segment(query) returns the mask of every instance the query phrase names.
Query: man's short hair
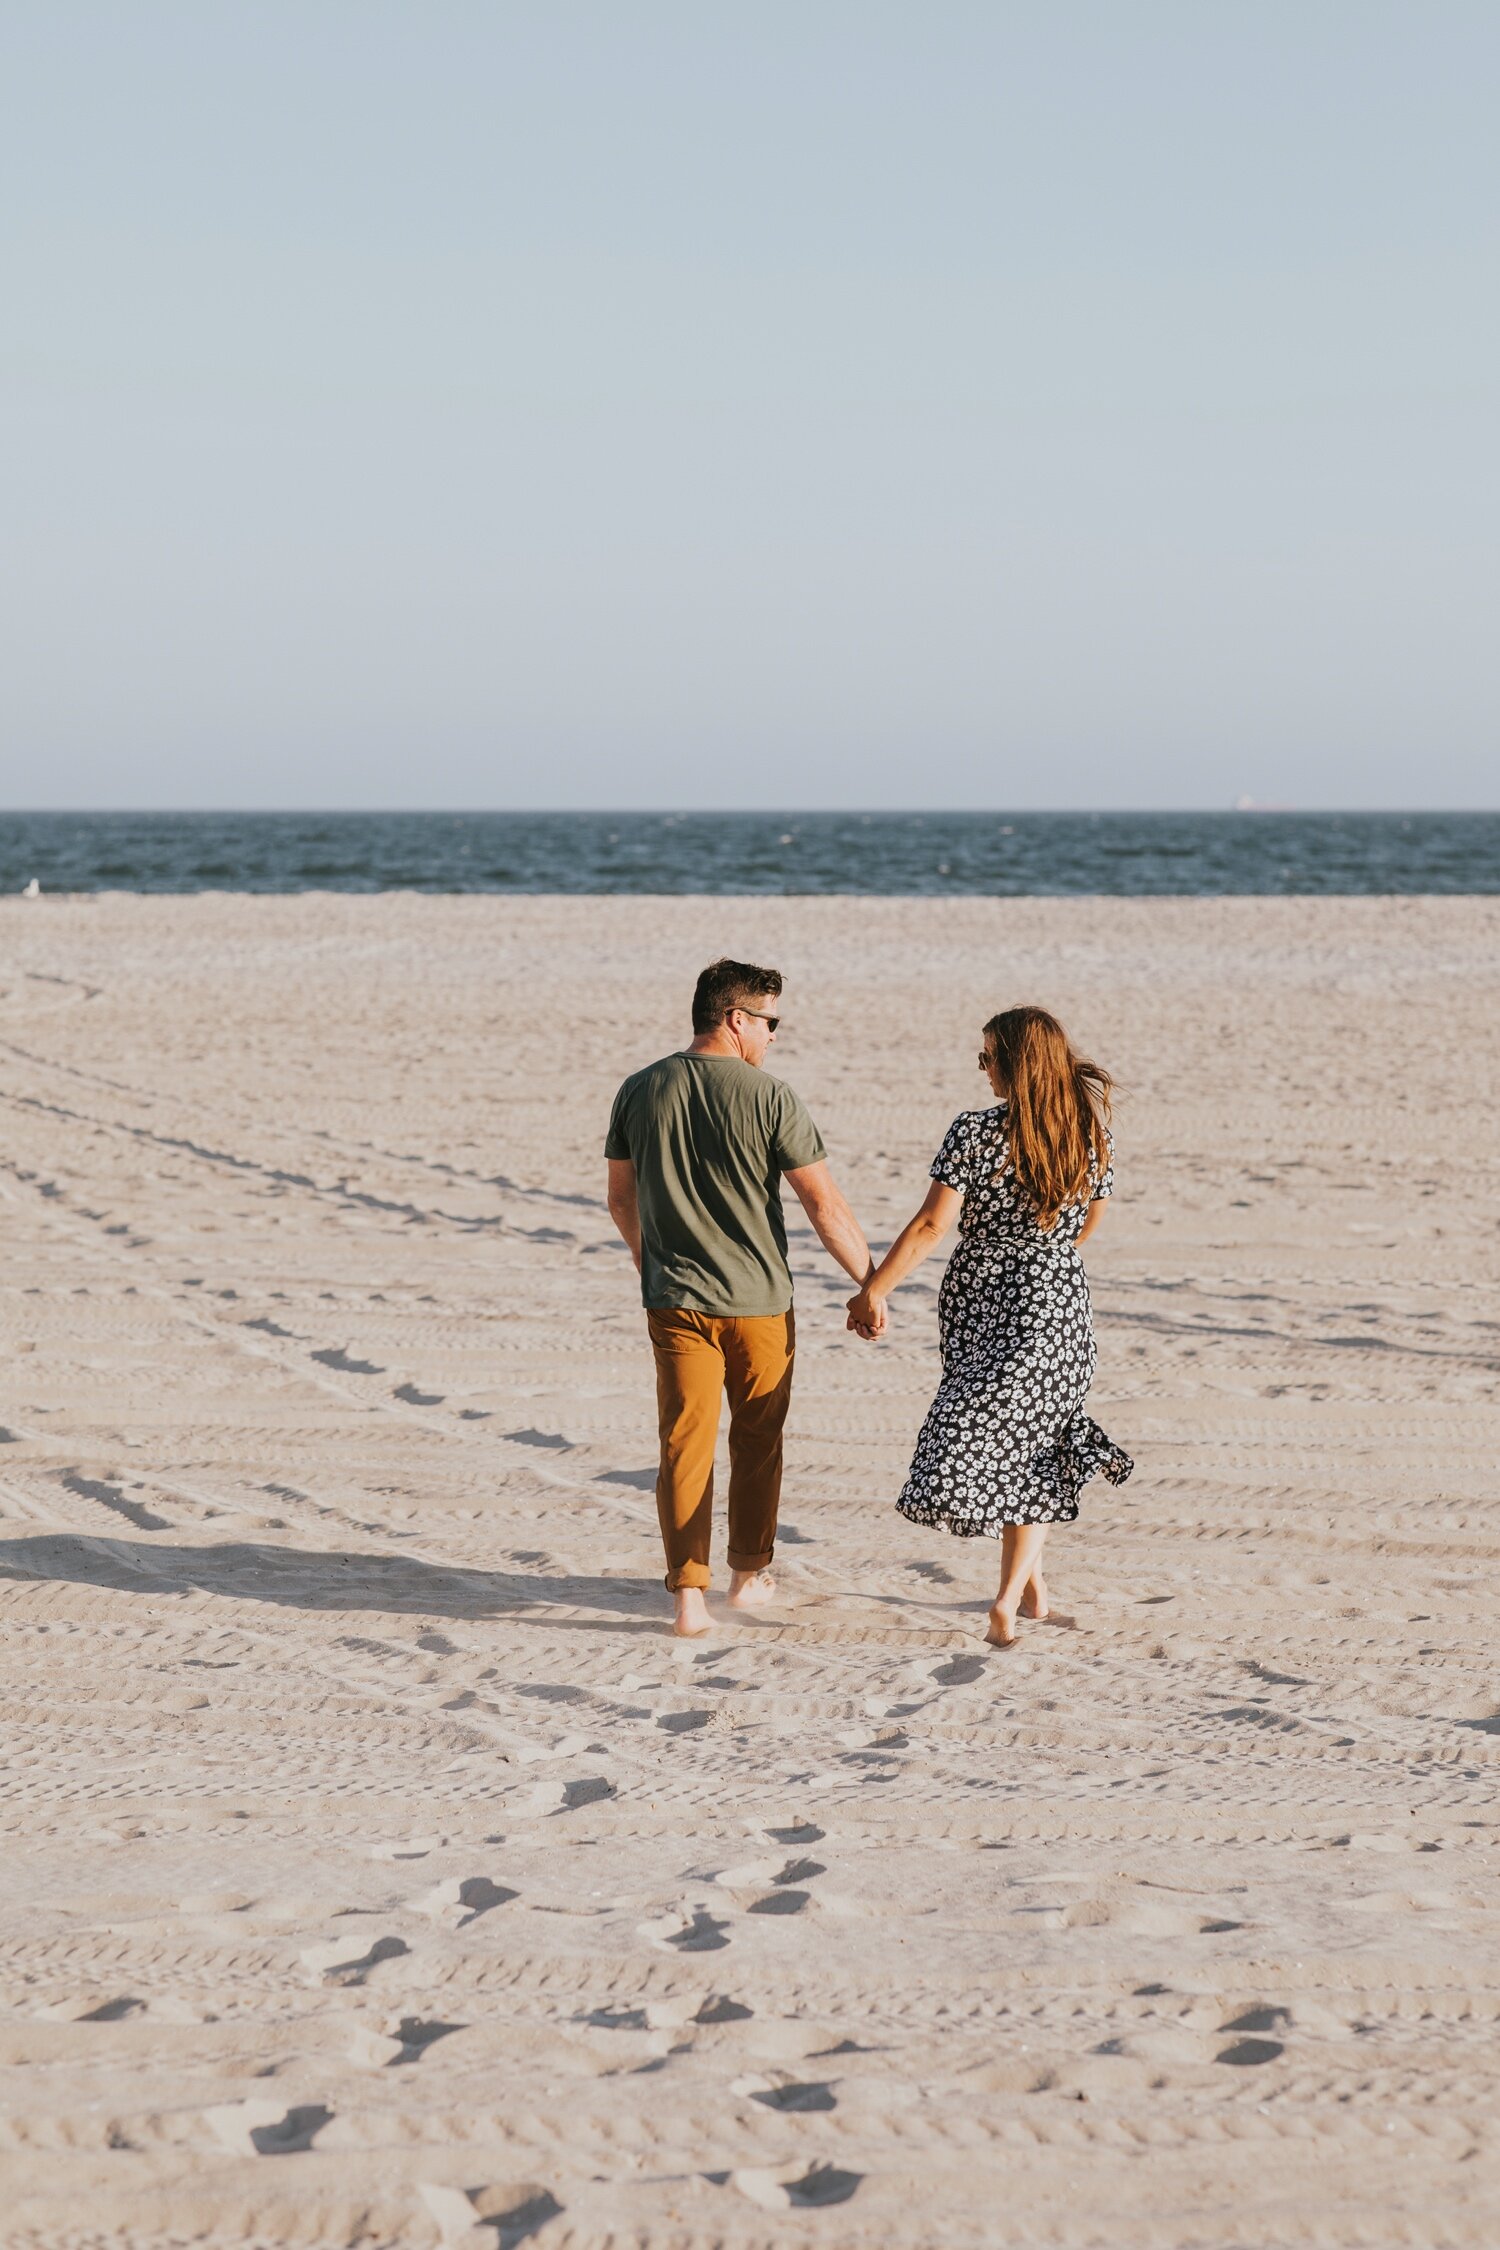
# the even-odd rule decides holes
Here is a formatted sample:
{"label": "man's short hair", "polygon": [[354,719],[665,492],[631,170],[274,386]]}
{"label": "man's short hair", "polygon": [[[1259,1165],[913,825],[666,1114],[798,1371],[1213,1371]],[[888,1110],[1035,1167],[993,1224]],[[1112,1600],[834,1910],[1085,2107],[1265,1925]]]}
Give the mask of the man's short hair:
{"label": "man's short hair", "polygon": [[716,1029],[734,1008],[752,1009],[759,1001],[780,996],[782,989],[782,977],[778,971],[722,957],[711,964],[698,976],[693,999],[692,1020],[694,1033],[700,1035]]}

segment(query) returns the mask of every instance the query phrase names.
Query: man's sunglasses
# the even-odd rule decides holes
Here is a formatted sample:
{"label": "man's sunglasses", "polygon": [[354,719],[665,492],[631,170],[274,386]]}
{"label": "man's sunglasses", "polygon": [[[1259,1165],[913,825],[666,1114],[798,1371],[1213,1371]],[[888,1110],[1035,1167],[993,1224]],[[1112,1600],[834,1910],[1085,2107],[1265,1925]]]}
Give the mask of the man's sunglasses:
{"label": "man's sunglasses", "polygon": [[766,1022],[771,1033],[775,1034],[779,1027],[781,1019],[778,1015],[771,1014],[743,1007],[739,1007],[735,1011]]}

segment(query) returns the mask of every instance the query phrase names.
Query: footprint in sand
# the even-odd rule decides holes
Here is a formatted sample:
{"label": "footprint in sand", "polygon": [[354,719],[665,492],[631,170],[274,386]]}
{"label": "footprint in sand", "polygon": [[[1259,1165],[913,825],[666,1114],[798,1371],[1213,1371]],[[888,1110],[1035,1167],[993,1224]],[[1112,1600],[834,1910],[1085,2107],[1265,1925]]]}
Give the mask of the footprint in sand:
{"label": "footprint in sand", "polygon": [[864,2175],[829,2165],[814,2165],[802,2177],[786,2184],[787,2200],[792,2207],[820,2207],[842,2203],[852,2198],[862,2181]]}
{"label": "footprint in sand", "polygon": [[450,1879],[410,1902],[411,1909],[455,1929],[462,1929],[485,1914],[519,1896],[517,1891],[482,1875],[465,1879]]}
{"label": "footprint in sand", "polygon": [[[800,1897],[805,1904],[807,1894],[794,1888],[815,1880],[826,1872],[825,1864],[805,1857],[787,1860],[777,1872],[767,1860],[739,1863],[721,1870],[713,1879],[732,1891],[769,1884],[785,1898]],[[760,1899],[749,1911],[765,1913],[786,1913],[799,1910],[796,1906],[781,1903],[774,1897]],[[801,1836],[801,1831],[772,1832],[773,1834]],[[815,1838],[820,1832],[813,1828],[811,1835]]]}
{"label": "footprint in sand", "polygon": [[809,2083],[789,2083],[753,2092],[749,2097],[761,2105],[783,2113],[799,2114],[831,2111],[838,2105],[832,2086],[824,2082]]}
{"label": "footprint in sand", "polygon": [[750,2020],[756,2012],[749,2006],[738,2002],[726,1995],[716,1995],[703,2002],[692,2019],[698,2025],[709,2026],[733,2022]]}
{"label": "footprint in sand", "polygon": [[730,1943],[724,1922],[703,1908],[690,1910],[685,1920],[669,1916],[639,1925],[638,1934],[654,1943],[685,1953],[697,1953],[723,1949]]}
{"label": "footprint in sand", "polygon": [[623,2008],[598,2007],[588,2012],[582,2020],[594,2028],[612,2031],[641,2031],[649,2029],[645,2007]]}
{"label": "footprint in sand", "polygon": [[730,1943],[724,1922],[705,1911],[696,1909],[688,1926],[665,1940],[677,1951],[695,1953],[722,1949]]}
{"label": "footprint in sand", "polygon": [[445,2250],[497,2250],[516,2250],[562,2214],[565,2207],[547,2187],[531,2181],[463,2189],[433,2184],[420,2185],[419,2194],[438,2230]]}
{"label": "footprint in sand", "polygon": [[352,1359],[344,1348],[315,1350],[310,1356],[314,1361],[336,1371],[362,1375],[374,1375],[386,1372],[384,1368],[370,1362]]}
{"label": "footprint in sand", "polygon": [[1248,2037],[1233,2042],[1218,2052],[1215,2058],[1218,2063],[1242,2066],[1263,2064],[1273,2061],[1284,2053],[1283,2042],[1269,2039]]}
{"label": "footprint in sand", "polygon": [[1107,1928],[1136,1935],[1176,1938],[1232,1932],[1245,1926],[1237,1921],[1207,1917],[1171,1900],[1155,1898],[1147,1891],[1133,1890],[1110,1896],[1080,1899],[1061,1907],[1043,1907],[1021,1910],[1034,1913],[1046,1925],[1070,1929]]}
{"label": "footprint in sand", "polygon": [[419,1390],[415,1384],[409,1382],[401,1385],[393,1391],[392,1396],[398,1401],[420,1407],[428,1407],[443,1403],[445,1394],[430,1393]]}
{"label": "footprint in sand", "polygon": [[1218,2027],[1221,2032],[1275,2033],[1287,2029],[1292,2023],[1291,2011],[1284,2006],[1271,2004],[1249,2006],[1230,2018]]}
{"label": "footprint in sand", "polygon": [[811,1895],[808,1891],[799,1889],[783,1889],[771,1893],[750,1903],[747,1913],[758,1915],[783,1916],[795,1915],[804,1911],[811,1904]]}
{"label": "footprint in sand", "polygon": [[749,2170],[704,2175],[715,2184],[731,2186],[762,2209],[813,2208],[835,2205],[850,2200],[862,2183],[863,2175],[828,2165],[816,2165],[789,2180],[769,2171]]}
{"label": "footprint in sand", "polygon": [[705,1709],[685,1712],[667,1713],[657,1718],[656,1725],[661,1730],[673,1734],[684,1734],[699,1730],[711,1724],[713,1714]]}
{"label": "footprint in sand", "polygon": [[[563,1783],[553,1780],[520,1785],[505,1795],[505,1811],[509,1817],[550,1818],[589,1807],[615,1797],[618,1793],[615,1785],[604,1777],[595,1775]],[[568,1754],[584,1747],[582,1736],[573,1736],[554,1753],[537,1752],[533,1755]],[[519,1756],[524,1760],[527,1754],[523,1748]],[[504,1839],[485,1838],[486,1842]]]}
{"label": "footprint in sand", "polygon": [[400,2020],[394,2037],[400,2042],[400,2051],[391,2058],[393,2064],[410,2064],[420,2061],[430,2047],[437,2042],[466,2028],[465,2024],[405,2017]]}
{"label": "footprint in sand", "polygon": [[988,1667],[985,1659],[968,1655],[956,1657],[932,1670],[929,1676],[935,1684],[943,1686],[960,1686],[970,1684],[982,1676]]}
{"label": "footprint in sand", "polygon": [[573,1811],[599,1802],[617,1795],[616,1785],[604,1778],[596,1776],[568,1782],[563,1788],[563,1803],[558,1807],[558,1811]]}
{"label": "footprint in sand", "polygon": [[452,2032],[466,2032],[467,2023],[426,2023],[421,2016],[404,2016],[391,2032],[377,2032],[367,2023],[355,2023],[349,2044],[349,2057],[369,2070],[389,2070],[391,2063],[420,2063],[427,2049]]}
{"label": "footprint in sand", "polygon": [[458,1886],[458,1903],[465,1910],[459,1926],[463,1927],[491,1910],[508,1902],[519,1895],[516,1890],[493,1882],[489,1878],[480,1876],[462,1880]]}
{"label": "footprint in sand", "polygon": [[282,2155],[304,2152],[311,2148],[317,2135],[332,2119],[333,2112],[323,2104],[294,2106],[275,2122],[251,2127],[248,2138],[256,2153],[264,2155]]}
{"label": "footprint in sand", "polygon": [[303,1957],[309,1967],[321,1972],[321,1982],[326,1985],[353,1987],[363,1985],[371,1973],[384,1962],[406,1956],[411,1950],[405,1940],[395,1936],[387,1936],[376,1940],[362,1957],[329,1962],[327,1957],[330,1952],[336,1955],[344,1951],[342,1942],[310,1949]]}
{"label": "footprint in sand", "polygon": [[[443,1835],[435,1835],[411,1837],[369,1847],[370,1857],[382,1861],[420,1860],[443,1846],[447,1840]],[[485,1841],[501,1841],[497,1837]]]}
{"label": "footprint in sand", "polygon": [[289,2109],[275,2101],[248,2101],[209,2109],[203,2114],[218,2143],[228,2154],[278,2156],[306,2152],[335,2114],[323,2104],[300,2105]]}
{"label": "footprint in sand", "polygon": [[827,1871],[824,1864],[808,1858],[790,1860],[772,1880],[778,1886],[796,1885],[812,1881]]}

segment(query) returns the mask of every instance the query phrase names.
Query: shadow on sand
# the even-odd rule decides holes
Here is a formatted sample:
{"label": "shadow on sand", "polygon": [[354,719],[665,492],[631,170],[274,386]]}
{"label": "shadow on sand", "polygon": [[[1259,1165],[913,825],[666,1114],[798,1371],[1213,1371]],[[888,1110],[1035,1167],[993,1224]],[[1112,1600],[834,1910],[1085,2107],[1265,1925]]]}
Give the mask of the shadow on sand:
{"label": "shadow on sand", "polygon": [[0,1541],[0,1579],[77,1584],[130,1593],[175,1593],[197,1589],[223,1598],[267,1602],[306,1610],[365,1611],[456,1618],[533,1618],[550,1610],[586,1613],[548,1622],[610,1630],[629,1629],[622,1621],[660,1632],[663,1596],[658,1585],[596,1576],[543,1576],[436,1565],[412,1557],[350,1552],[311,1552],[251,1541],[196,1545],[55,1533]]}

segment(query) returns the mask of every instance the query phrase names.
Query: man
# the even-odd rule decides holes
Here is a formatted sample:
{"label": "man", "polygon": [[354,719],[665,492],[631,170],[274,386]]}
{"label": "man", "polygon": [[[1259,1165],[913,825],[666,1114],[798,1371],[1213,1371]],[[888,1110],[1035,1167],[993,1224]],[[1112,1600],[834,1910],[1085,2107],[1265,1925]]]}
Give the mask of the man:
{"label": "man", "polygon": [[703,971],[694,990],[692,1044],[629,1077],[616,1095],[606,1143],[609,1211],[638,1268],[656,1367],[660,1450],[657,1502],[678,1635],[707,1632],[713,1465],[722,1392],[730,1403],[728,1525],[731,1607],[755,1608],[775,1597],[771,1576],[782,1472],[782,1435],[791,1389],[795,1326],[779,1182],[788,1179],[826,1250],[861,1286],[873,1269],[866,1240],[829,1172],[822,1136],[796,1093],[761,1067],[778,1031],[782,978],[776,971],[722,958]]}

